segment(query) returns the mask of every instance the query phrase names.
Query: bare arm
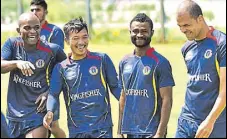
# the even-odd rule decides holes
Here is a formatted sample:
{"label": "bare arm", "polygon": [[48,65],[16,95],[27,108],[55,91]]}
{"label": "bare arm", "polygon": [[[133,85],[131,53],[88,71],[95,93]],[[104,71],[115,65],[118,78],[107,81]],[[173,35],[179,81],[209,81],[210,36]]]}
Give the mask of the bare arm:
{"label": "bare arm", "polygon": [[118,128],[118,132],[119,138],[124,136],[121,134],[121,130],[122,120],[124,110],[125,102],[125,94],[123,90],[122,89],[121,95],[119,101],[119,115]]}
{"label": "bare arm", "polygon": [[26,76],[30,76],[34,74],[33,70],[35,70],[35,66],[30,62],[29,61],[15,60],[8,61],[3,59],[1,59],[1,73],[6,73],[11,71],[17,68],[21,70],[22,74]]}
{"label": "bare arm", "polygon": [[162,87],[164,88],[160,88],[160,92],[162,100],[161,115],[161,117],[159,125],[155,136],[153,137],[156,138],[161,138],[165,136],[167,128],[167,126],[169,119],[172,107],[172,87]]}
{"label": "bare arm", "polygon": [[226,67],[222,67],[224,68],[220,68],[220,89],[219,94],[213,107],[211,111],[207,117],[201,124],[197,132],[196,137],[197,138],[205,137],[205,138],[209,137],[213,129],[215,123],[218,118],[224,109],[225,109],[226,105]]}
{"label": "bare arm", "polygon": [[13,60],[14,61],[9,61],[1,59],[1,73],[6,73],[11,71],[17,68],[17,63],[16,65],[17,61]]}

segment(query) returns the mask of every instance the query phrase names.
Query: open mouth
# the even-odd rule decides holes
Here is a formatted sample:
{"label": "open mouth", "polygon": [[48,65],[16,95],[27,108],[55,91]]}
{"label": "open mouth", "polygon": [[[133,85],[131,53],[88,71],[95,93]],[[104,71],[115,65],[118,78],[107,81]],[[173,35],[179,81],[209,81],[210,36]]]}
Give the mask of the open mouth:
{"label": "open mouth", "polygon": [[78,45],[77,48],[81,50],[85,48],[87,46],[85,45]]}
{"label": "open mouth", "polygon": [[27,38],[31,41],[36,41],[37,40],[37,36],[33,35],[35,36],[30,36]]}

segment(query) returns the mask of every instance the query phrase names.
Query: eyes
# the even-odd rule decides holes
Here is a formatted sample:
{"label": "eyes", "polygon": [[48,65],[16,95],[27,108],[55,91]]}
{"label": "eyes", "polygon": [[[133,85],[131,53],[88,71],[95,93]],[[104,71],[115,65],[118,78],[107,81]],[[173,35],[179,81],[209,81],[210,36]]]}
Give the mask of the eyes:
{"label": "eyes", "polygon": [[31,31],[32,29],[32,28],[36,31],[37,31],[41,28],[39,27],[41,26],[37,25],[33,27],[29,26],[24,26],[23,29],[25,29],[27,31]]}
{"label": "eyes", "polygon": [[135,34],[140,34],[138,33],[145,34],[149,32],[147,30],[143,30],[135,29],[131,31]]}
{"label": "eyes", "polygon": [[36,9],[31,9],[31,12],[37,11],[35,12],[38,12],[42,10],[38,8]]}
{"label": "eyes", "polygon": [[[76,41],[77,41],[81,38],[79,37],[75,36],[77,37],[72,37],[71,40]],[[86,40],[87,38],[88,40],[88,35],[84,35],[86,36],[82,36],[82,39]]]}

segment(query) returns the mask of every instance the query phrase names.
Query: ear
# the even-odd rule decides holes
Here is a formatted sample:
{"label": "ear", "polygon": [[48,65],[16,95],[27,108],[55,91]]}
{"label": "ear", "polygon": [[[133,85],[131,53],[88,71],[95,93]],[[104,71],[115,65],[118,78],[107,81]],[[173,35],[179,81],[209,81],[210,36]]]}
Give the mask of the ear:
{"label": "ear", "polygon": [[151,30],[151,38],[153,36],[154,32],[154,30]]}
{"label": "ear", "polygon": [[20,35],[21,33],[20,32],[20,28],[16,28],[16,30]]}
{"label": "ear", "polygon": [[48,13],[47,9],[46,11],[45,9],[45,15],[49,14]]}
{"label": "ear", "polygon": [[198,15],[200,16],[196,19],[200,22],[204,21],[204,17],[202,15]]}
{"label": "ear", "polygon": [[65,37],[64,39],[67,45],[70,45],[69,40]]}

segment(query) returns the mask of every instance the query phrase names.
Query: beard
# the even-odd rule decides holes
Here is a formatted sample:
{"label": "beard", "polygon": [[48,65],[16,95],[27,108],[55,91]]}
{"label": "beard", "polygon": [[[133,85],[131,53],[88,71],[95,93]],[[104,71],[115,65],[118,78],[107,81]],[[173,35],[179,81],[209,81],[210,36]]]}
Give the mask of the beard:
{"label": "beard", "polygon": [[140,38],[144,40],[144,43],[142,44],[137,44],[136,40],[138,39],[135,37],[131,37],[131,41],[135,46],[140,48],[145,47],[149,45],[151,41],[151,36],[147,37]]}

